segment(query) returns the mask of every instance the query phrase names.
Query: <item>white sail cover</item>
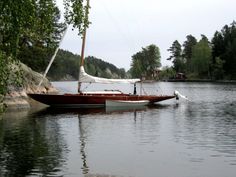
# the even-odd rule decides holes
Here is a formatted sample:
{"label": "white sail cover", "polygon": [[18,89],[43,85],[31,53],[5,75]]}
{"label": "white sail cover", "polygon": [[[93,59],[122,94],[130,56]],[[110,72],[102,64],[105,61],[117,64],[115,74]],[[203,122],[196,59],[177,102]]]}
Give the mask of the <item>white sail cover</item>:
{"label": "white sail cover", "polygon": [[141,80],[139,79],[113,79],[101,78],[92,76],[86,73],[83,66],[80,67],[79,82],[84,83],[101,83],[105,84],[120,83],[128,83],[132,84],[137,82]]}

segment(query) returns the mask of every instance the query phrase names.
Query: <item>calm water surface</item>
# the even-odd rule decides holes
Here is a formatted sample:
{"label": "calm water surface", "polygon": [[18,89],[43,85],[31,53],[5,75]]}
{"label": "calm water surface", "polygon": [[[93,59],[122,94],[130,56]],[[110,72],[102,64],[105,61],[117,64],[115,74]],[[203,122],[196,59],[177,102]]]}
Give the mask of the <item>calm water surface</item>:
{"label": "calm water surface", "polygon": [[[65,110],[48,108],[37,111],[33,110],[27,111],[12,111],[5,114],[0,120],[0,176],[63,176],[67,177],[78,176],[92,177],[96,176],[131,177],[235,177],[236,171],[236,85],[232,84],[200,83],[157,83],[144,85],[151,91],[172,94],[175,89],[189,98],[190,102],[183,100],[170,100],[151,107],[145,107],[130,110],[82,109]],[[58,82],[53,85],[65,92],[75,92],[76,82]],[[132,93],[132,87],[126,86],[119,86],[124,90]],[[113,86],[115,90],[118,86]]]}

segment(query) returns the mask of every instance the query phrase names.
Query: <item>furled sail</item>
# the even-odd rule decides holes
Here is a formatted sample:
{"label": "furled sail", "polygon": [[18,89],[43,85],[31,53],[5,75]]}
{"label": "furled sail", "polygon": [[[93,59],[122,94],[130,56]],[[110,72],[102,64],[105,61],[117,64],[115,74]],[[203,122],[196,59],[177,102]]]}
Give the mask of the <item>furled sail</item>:
{"label": "furled sail", "polygon": [[83,66],[80,67],[79,82],[84,83],[102,83],[106,84],[119,83],[128,83],[132,84],[140,81],[140,79],[113,79],[101,78],[92,76],[86,73]]}

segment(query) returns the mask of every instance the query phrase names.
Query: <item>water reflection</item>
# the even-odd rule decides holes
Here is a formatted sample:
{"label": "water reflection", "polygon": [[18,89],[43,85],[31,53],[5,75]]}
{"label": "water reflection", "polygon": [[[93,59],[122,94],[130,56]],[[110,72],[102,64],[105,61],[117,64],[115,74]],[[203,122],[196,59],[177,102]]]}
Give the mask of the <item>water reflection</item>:
{"label": "water reflection", "polygon": [[[60,137],[60,133],[59,128],[56,122],[46,122],[46,120],[40,122],[36,119],[29,119],[24,116],[28,114],[28,112],[20,112],[16,113],[6,113],[7,118],[3,118],[0,122],[0,176],[24,176],[30,174],[35,174],[49,175],[53,176],[57,172],[60,167],[62,163],[60,160],[64,149],[63,145],[64,145],[63,141]],[[50,126],[50,132],[48,132],[48,126]]]}
{"label": "water reflection", "polygon": [[177,87],[170,90],[178,90],[191,98],[192,102],[180,101],[165,102],[149,107],[144,107],[136,109],[107,109],[103,108],[89,109],[60,109],[48,108],[35,112],[12,113],[0,120],[0,176],[62,176],[107,177],[116,176],[148,177],[165,176],[186,177],[209,176],[219,177],[224,176],[235,177],[236,153],[236,102],[235,87],[228,87],[224,90],[221,85],[203,84],[176,84],[172,85],[168,82],[168,86]]}
{"label": "water reflection", "polygon": [[126,109],[124,108],[110,109],[100,108],[96,108],[78,109],[80,108],[73,109],[69,109],[53,108],[49,107],[47,108],[42,110],[38,112],[34,113],[34,117],[44,117],[47,115],[51,115],[55,116],[60,115],[60,117],[67,117],[64,115],[73,115],[77,117],[78,117],[78,133],[80,149],[80,156],[82,163],[81,169],[83,174],[86,176],[97,176],[101,177],[105,176],[109,176],[111,175],[98,174],[93,174],[89,173],[90,169],[89,164],[87,158],[86,149],[86,145],[87,139],[90,133],[92,128],[90,123],[86,122],[89,119],[86,119],[90,117],[93,115],[97,117],[98,116],[103,117],[109,115],[114,115],[128,113],[133,113],[134,121],[136,121],[137,113],[138,112],[142,111],[147,109],[147,107],[130,108]]}
{"label": "water reflection", "polygon": [[86,108],[61,108],[51,107],[47,107],[39,111],[35,112],[32,113],[32,116],[39,117],[43,117],[46,115],[53,115],[68,114],[66,113],[77,115],[83,115],[104,114],[116,114],[128,112],[143,111],[148,109],[152,109],[164,107],[166,106],[157,105],[155,106],[151,105],[153,106],[145,106],[131,107],[125,108],[127,107],[110,107]]}
{"label": "water reflection", "polygon": [[[122,114],[125,112],[133,112],[134,119],[136,121],[137,111],[148,109],[146,107],[134,109],[110,109],[108,110],[104,108],[88,109],[60,109],[48,107],[39,111],[31,112],[26,111],[17,113],[11,112],[7,113],[0,121],[0,176],[20,176],[33,175],[54,176],[63,175],[63,166],[67,160],[65,156],[68,148],[66,142],[63,138],[63,134],[61,134],[61,128],[57,118],[67,117],[67,115],[75,115],[78,119],[78,127],[80,150],[82,164],[81,168],[82,174],[93,175],[89,173],[89,169],[86,152],[86,136],[88,124],[83,125],[84,115],[97,115]],[[95,174],[99,176],[105,176],[103,175]]]}
{"label": "water reflection", "polygon": [[84,174],[88,174],[89,170],[89,168],[87,164],[85,149],[86,144],[86,140],[85,131],[82,124],[82,117],[81,119],[79,115],[78,117],[79,121],[79,126],[78,124],[79,129],[80,137],[79,135],[80,145],[80,151],[81,157],[83,164],[82,168],[80,169],[82,169],[82,173]]}
{"label": "water reflection", "polygon": [[[235,139],[236,131],[236,114],[235,110],[236,106],[235,101],[232,102],[228,100],[229,102],[224,104],[217,102],[207,102],[200,104],[197,102],[191,102],[191,104],[182,104],[178,106],[178,110],[173,112],[173,117],[178,117],[175,119],[175,125],[173,128],[173,139],[178,143],[182,143],[186,145],[188,149],[198,149],[202,151],[211,151],[210,154],[211,157],[217,157],[220,152],[221,156],[225,156],[235,158],[236,156],[236,137]],[[191,158],[190,160],[195,162],[203,160],[205,158]]]}

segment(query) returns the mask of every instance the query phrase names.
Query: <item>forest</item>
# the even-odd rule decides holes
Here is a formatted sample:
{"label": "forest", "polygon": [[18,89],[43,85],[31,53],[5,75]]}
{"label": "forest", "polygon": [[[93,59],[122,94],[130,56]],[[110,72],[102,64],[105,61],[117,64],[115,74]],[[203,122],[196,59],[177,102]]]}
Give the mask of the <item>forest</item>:
{"label": "forest", "polygon": [[89,7],[85,0],[76,1],[72,0],[64,0],[64,6],[65,12],[63,15],[65,22],[60,22],[61,14],[54,0],[33,0],[15,1],[1,0],[0,3],[0,79],[0,95],[5,95],[9,86],[12,82],[12,80],[20,85],[22,75],[20,71],[17,74],[13,67],[15,65],[19,65],[19,62],[23,62],[36,71],[40,72],[44,71],[60,40],[64,31],[68,25],[72,25],[74,29],[78,29],[80,36],[89,25],[88,16]]}
{"label": "forest", "polygon": [[[56,57],[54,62],[49,71],[48,76],[52,81],[59,80],[78,80],[79,68],[80,56],[72,53],[71,52],[60,49]],[[120,69],[115,66],[114,65],[97,58],[92,56],[89,56],[85,58],[85,66],[84,66],[87,73],[93,75],[93,76],[109,78],[125,78],[126,74],[125,69],[122,68]]]}
{"label": "forest", "polygon": [[234,20],[230,25],[226,25],[219,31],[215,32],[212,39],[210,41],[205,35],[201,35],[201,39],[199,41],[192,35],[187,35],[186,40],[182,45],[176,40],[172,43],[172,45],[168,50],[171,54],[168,60],[171,60],[173,63],[173,67],[164,69],[168,70],[172,70],[172,73],[184,73],[188,79],[199,79],[222,80],[236,80],[236,23]]}
{"label": "forest", "polygon": [[[90,7],[84,3],[84,0],[77,1],[69,0],[64,1],[65,14],[64,15],[65,23],[60,21],[61,15],[58,8],[53,0],[28,0],[12,2],[7,0],[1,0],[0,5],[0,95],[4,95],[7,91],[7,87],[9,84],[9,76],[14,76],[14,82],[20,84],[21,76],[21,72],[15,72],[12,67],[12,63],[16,64],[23,62],[34,70],[43,73],[61,39],[63,33],[68,25],[71,25],[78,30],[79,38],[90,23],[87,16]],[[236,79],[236,23],[234,21],[229,25],[225,25],[219,32],[217,30],[210,41],[204,34],[199,41],[192,35],[187,35],[186,40],[181,45],[176,39],[172,44],[168,50],[170,54],[169,60],[173,61],[173,66],[160,69],[161,65],[161,56],[159,48],[154,44],[144,47],[138,52],[131,57],[131,66],[128,72],[102,60],[92,56],[87,57],[85,61],[85,69],[89,74],[101,77],[112,78],[124,78],[131,77],[157,80],[164,78],[175,78],[177,73],[184,73],[188,79],[196,79],[229,80]],[[59,50],[56,60],[47,76],[52,80],[74,79],[78,78],[79,55],[75,55],[68,51]]]}

